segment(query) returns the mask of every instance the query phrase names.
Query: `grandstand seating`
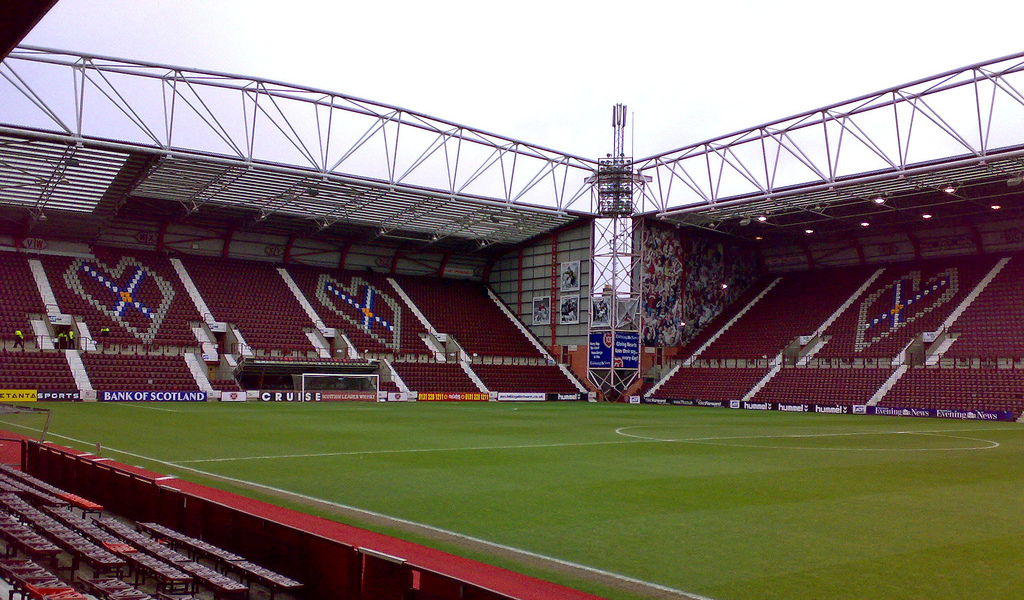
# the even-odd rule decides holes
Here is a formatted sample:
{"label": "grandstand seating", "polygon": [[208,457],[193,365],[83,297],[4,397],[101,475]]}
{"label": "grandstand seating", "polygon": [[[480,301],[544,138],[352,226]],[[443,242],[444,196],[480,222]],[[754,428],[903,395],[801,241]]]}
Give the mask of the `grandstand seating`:
{"label": "grandstand seating", "polygon": [[733,302],[724,307],[722,311],[708,320],[694,332],[690,338],[681,346],[679,356],[687,359],[691,356],[755,298],[771,283],[772,278],[765,278],[752,285]]}
{"label": "grandstand seating", "polygon": [[824,333],[832,338],[816,355],[820,357],[894,357],[918,334],[938,330],[944,321],[996,263],[995,257],[971,257],[958,259],[938,259],[918,261],[889,267]]}
{"label": "grandstand seating", "polygon": [[145,355],[139,356],[108,354],[91,352],[82,354],[82,359],[94,389],[106,391],[123,390],[150,390],[175,391],[196,390],[198,386],[185,361],[182,356],[165,356]]}
{"label": "grandstand seating", "polygon": [[[66,256],[43,255],[39,257],[62,313],[78,316],[86,323],[93,338],[105,344],[196,347],[198,343],[189,325],[200,318],[167,258],[158,253],[95,248],[96,260]],[[110,329],[109,335],[101,338],[100,331],[105,327]]]}
{"label": "grandstand seating", "polygon": [[[252,562],[241,556],[156,523],[134,524],[124,519],[107,514],[92,518],[76,514],[62,498],[76,498],[81,504],[100,511],[103,507],[53,486],[20,470],[5,466],[0,473],[0,538],[6,548],[4,560],[0,560],[0,578],[9,586],[11,598],[16,594],[24,598],[87,600],[83,592],[104,600],[152,600],[158,598],[194,598],[239,599],[269,592],[271,598],[280,593],[293,595],[305,588],[302,583]],[[55,574],[64,568],[69,571],[68,584]]]}
{"label": "grandstand seating", "polygon": [[438,332],[453,335],[465,351],[483,356],[503,356],[540,357],[540,352],[488,295],[484,286],[476,282],[410,277],[398,277],[397,281]]}
{"label": "grandstand seating", "polygon": [[28,316],[32,314],[45,314],[46,310],[31,273],[27,260],[24,255],[10,252],[0,252],[0,288],[3,294],[3,300],[0,304],[0,340],[15,340],[14,330],[22,330],[27,345],[33,338],[32,328]]}
{"label": "grandstand seating", "polygon": [[878,404],[882,406],[917,408],[973,409],[1011,412],[1018,418],[1024,408],[1024,369],[929,368],[917,367],[908,370]]}
{"label": "grandstand seating", "polygon": [[831,405],[843,405],[866,404],[891,374],[892,369],[871,368],[867,369],[855,368],[818,368],[788,367],[780,370],[769,381],[752,399],[756,402],[798,403],[809,403]]}
{"label": "grandstand seating", "polygon": [[654,393],[657,398],[725,401],[742,399],[768,372],[768,368],[754,367],[685,367],[680,369]]}
{"label": "grandstand seating", "polygon": [[272,264],[210,257],[182,257],[182,262],[216,320],[237,324],[247,344],[254,350],[306,356],[315,350],[303,331],[313,327],[312,322]]}
{"label": "grandstand seating", "polygon": [[953,358],[1024,358],[1024,280],[1024,255],[1018,254],[1010,259],[1005,266],[980,295],[956,321],[951,328],[951,332],[958,332],[959,336],[943,355]]}
{"label": "grandstand seating", "polygon": [[472,369],[490,391],[498,392],[543,393],[575,393],[579,391],[575,386],[556,365],[515,365],[493,364],[473,364]]}
{"label": "grandstand seating", "polygon": [[223,379],[221,380],[211,380],[210,382],[212,389],[220,391],[243,391],[236,379]]}
{"label": "grandstand seating", "polygon": [[326,326],[342,330],[361,353],[368,351],[395,354],[400,352],[422,354],[428,351],[420,336],[427,331],[394,290],[385,276],[377,273],[334,270],[305,266],[288,266],[289,273]]}
{"label": "grandstand seating", "polygon": [[78,389],[64,353],[60,351],[44,351],[40,352],[2,351],[0,355],[0,381],[5,388],[19,389],[72,390]]}
{"label": "grandstand seating", "polygon": [[392,365],[409,389],[413,391],[424,392],[477,393],[481,391],[466,374],[459,364],[453,363],[421,362],[396,362]]}
{"label": "grandstand seating", "polygon": [[797,336],[813,334],[857,289],[867,278],[873,269],[847,268],[787,275],[701,354],[702,359],[773,357],[786,348]]}

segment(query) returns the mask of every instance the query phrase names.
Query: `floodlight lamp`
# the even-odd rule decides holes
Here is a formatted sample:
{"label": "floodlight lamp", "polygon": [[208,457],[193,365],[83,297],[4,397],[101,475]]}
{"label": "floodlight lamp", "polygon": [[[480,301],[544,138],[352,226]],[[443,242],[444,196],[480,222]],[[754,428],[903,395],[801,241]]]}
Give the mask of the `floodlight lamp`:
{"label": "floodlight lamp", "polygon": [[809,235],[814,233],[814,230],[812,229],[807,229],[806,228],[805,233]]}
{"label": "floodlight lamp", "polygon": [[949,184],[951,185],[947,185],[941,190],[944,192],[948,194],[954,194],[957,190],[956,186]]}
{"label": "floodlight lamp", "polygon": [[929,213],[925,213],[921,215],[923,219],[929,219],[933,217],[933,215]]}
{"label": "floodlight lamp", "polygon": [[994,204],[989,207],[993,210],[999,210],[1001,209],[1001,205],[995,204]]}
{"label": "floodlight lamp", "polygon": [[860,225],[862,227],[867,227],[871,224],[870,223],[865,221],[866,222],[861,222]]}
{"label": "floodlight lamp", "polygon": [[883,204],[887,201],[886,200],[885,198],[880,196],[881,197],[877,197],[872,201],[875,203],[879,205]]}
{"label": "floodlight lamp", "polygon": [[768,217],[765,215],[760,215],[756,218],[759,222],[763,222],[767,221]]}

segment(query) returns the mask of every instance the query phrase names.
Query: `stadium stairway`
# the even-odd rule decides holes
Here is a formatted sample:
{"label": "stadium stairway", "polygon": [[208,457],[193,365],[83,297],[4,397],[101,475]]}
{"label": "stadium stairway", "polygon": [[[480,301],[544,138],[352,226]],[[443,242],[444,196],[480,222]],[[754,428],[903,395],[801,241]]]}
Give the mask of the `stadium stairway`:
{"label": "stadium stairway", "polygon": [[884,273],[885,269],[881,268],[875,271],[864,283],[817,328],[813,335],[813,340],[808,345],[808,350],[797,364],[800,366],[806,365],[809,360],[824,346],[825,341],[822,337],[824,333],[866,290]]}
{"label": "stadium stairway", "polygon": [[93,387],[80,353],[76,350],[72,349],[66,349],[64,353],[76,385],[77,389],[81,392],[93,391]]}
{"label": "stadium stairway", "polygon": [[499,297],[489,288],[487,288],[488,297],[495,303],[502,312],[519,330],[531,343],[545,359],[553,359],[541,342],[537,338],[511,311]]}
{"label": "stadium stairway", "polygon": [[775,279],[770,283],[742,309],[735,315],[722,327],[717,331],[687,359],[687,362],[692,365],[694,361],[716,341],[723,334],[735,324],[776,286],[782,281],[781,277]]}
{"label": "stadium stairway", "polygon": [[[326,339],[328,332],[327,327],[286,269],[278,266],[277,271],[294,297],[315,327],[312,331],[306,331],[307,336],[321,359],[332,359],[330,345]],[[359,358],[358,352],[349,358]]]}
{"label": "stadium stairway", "polygon": [[198,288],[180,259],[176,258],[169,258],[172,266],[197,311],[208,326],[212,327],[216,326],[216,321],[214,320],[212,312],[206,304]]}
{"label": "stadium stairway", "polygon": [[[429,350],[438,358],[443,358],[443,352],[439,352],[436,345],[440,342],[440,333],[433,326],[421,310],[394,278],[389,278],[386,280],[429,334],[429,338],[424,338],[423,341]],[[433,346],[431,342],[436,342]]]}
{"label": "stadium stairway", "polygon": [[46,313],[50,316],[60,315],[56,297],[50,285],[49,281],[42,263],[39,259],[30,259],[29,263],[33,277],[46,309]]}

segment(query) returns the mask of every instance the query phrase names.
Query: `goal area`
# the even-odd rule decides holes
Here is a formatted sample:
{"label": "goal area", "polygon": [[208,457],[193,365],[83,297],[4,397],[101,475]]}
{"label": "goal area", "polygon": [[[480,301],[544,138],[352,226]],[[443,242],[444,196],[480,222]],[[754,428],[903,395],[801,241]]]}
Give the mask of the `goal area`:
{"label": "goal area", "polygon": [[301,393],[303,398],[325,401],[374,401],[378,400],[379,382],[379,376],[375,374],[329,373],[303,373],[294,375],[296,379],[296,387]]}

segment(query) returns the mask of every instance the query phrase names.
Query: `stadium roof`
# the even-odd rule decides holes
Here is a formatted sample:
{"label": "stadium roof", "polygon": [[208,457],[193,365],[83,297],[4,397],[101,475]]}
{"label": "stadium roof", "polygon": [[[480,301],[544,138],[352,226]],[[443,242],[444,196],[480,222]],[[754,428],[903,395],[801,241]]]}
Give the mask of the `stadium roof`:
{"label": "stadium roof", "polygon": [[[421,248],[462,251],[497,251],[590,218],[590,178],[598,162],[401,108],[318,89],[213,72],[23,46],[12,51],[0,67],[0,216],[7,221],[2,230],[44,233],[54,228],[71,237],[91,239],[115,216],[318,237],[326,240],[391,239]],[[1020,182],[1024,167],[1024,53],[970,66],[635,161],[638,172],[649,179],[637,210],[671,224],[712,230],[739,238],[790,243],[814,235],[858,236],[865,229],[911,229],[927,219],[961,223],[1024,211]]]}
{"label": "stadium roof", "polygon": [[968,66],[637,161],[637,169],[652,180],[645,193],[657,217],[671,224],[709,229],[741,238],[781,242],[806,238],[808,229],[820,237],[831,235],[855,237],[866,230],[910,230],[925,221],[962,224],[991,217],[998,210],[1000,218],[1024,212],[1024,188],[1020,187],[1024,162],[1024,59],[1023,53]]}

